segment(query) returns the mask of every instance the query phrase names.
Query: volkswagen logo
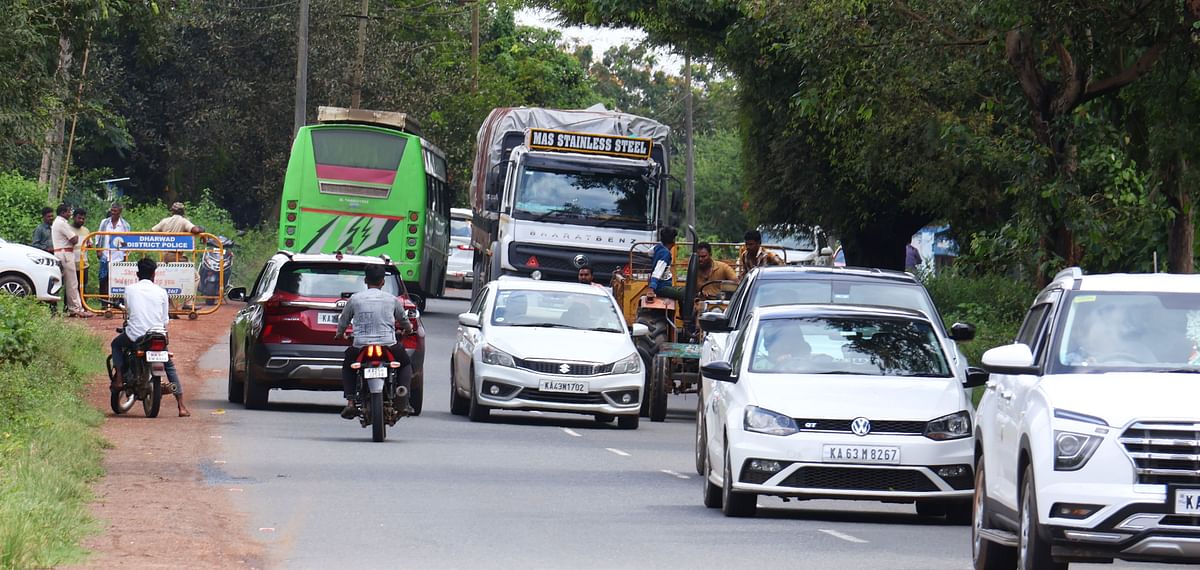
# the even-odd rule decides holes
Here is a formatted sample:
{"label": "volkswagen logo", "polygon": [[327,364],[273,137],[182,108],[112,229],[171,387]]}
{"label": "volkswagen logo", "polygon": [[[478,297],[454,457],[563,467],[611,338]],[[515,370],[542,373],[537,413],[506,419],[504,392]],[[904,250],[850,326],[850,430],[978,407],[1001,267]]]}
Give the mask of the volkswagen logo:
{"label": "volkswagen logo", "polygon": [[559,370],[561,374],[567,374],[570,372],[571,368],[569,364],[565,363],[564,363],[559,366]]}
{"label": "volkswagen logo", "polygon": [[865,436],[871,432],[871,421],[864,417],[858,417],[853,420],[850,427],[853,433],[858,436]]}
{"label": "volkswagen logo", "polygon": [[573,263],[576,268],[581,268],[589,264],[589,259],[586,255],[582,254],[577,254],[573,259]]}

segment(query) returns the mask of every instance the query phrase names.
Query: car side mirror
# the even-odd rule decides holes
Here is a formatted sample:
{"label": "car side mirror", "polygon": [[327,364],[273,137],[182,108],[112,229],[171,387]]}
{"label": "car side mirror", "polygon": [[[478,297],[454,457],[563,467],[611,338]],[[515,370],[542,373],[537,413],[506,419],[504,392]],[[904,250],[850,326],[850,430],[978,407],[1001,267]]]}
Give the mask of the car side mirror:
{"label": "car side mirror", "polygon": [[1034,358],[1030,348],[1026,345],[1021,343],[1016,343],[993,348],[983,354],[982,359],[983,368],[991,373],[1008,374],[1036,374],[1038,370],[1034,363]]}
{"label": "car side mirror", "polygon": [[634,323],[631,328],[631,336],[636,337],[643,337],[649,335],[649,328],[647,325],[640,323]]}
{"label": "car side mirror", "polygon": [[960,342],[972,341],[976,335],[976,329],[974,325],[967,323],[958,322],[951,325],[950,336],[953,340]]}
{"label": "car side mirror", "polygon": [[480,328],[480,316],[477,314],[468,312],[459,314],[458,319],[459,324],[466,327],[475,328]]}
{"label": "car side mirror", "polygon": [[989,373],[984,369],[977,367],[968,367],[966,380],[963,384],[965,388],[973,388],[985,385],[990,377]]}
{"label": "car side mirror", "polygon": [[353,292],[345,291],[340,293],[340,298],[343,299],[348,299],[352,297],[353,296]]}
{"label": "car side mirror", "polygon": [[827,246],[821,248],[819,252],[820,256],[828,257],[833,255],[833,249]]}
{"label": "car side mirror", "polygon": [[715,361],[701,367],[702,376],[715,380],[725,382],[736,383],[738,379],[734,376],[732,367],[730,363],[725,361]]}
{"label": "car side mirror", "polygon": [[707,333],[716,333],[729,332],[730,330],[728,319],[723,312],[712,311],[701,314],[698,320],[700,328]]}
{"label": "car side mirror", "polygon": [[247,291],[245,287],[237,287],[231,289],[226,296],[230,301],[245,302],[247,299]]}

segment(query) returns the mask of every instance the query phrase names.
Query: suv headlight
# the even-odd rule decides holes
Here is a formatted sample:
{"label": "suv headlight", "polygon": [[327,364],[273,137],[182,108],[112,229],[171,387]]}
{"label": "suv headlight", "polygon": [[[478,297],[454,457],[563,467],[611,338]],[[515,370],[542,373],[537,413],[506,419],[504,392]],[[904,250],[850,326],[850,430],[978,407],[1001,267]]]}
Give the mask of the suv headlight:
{"label": "suv headlight", "polygon": [[515,368],[515,362],[512,356],[505,352],[496,348],[489,344],[484,344],[481,350],[484,364],[511,367]]}
{"label": "suv headlight", "polygon": [[961,411],[956,413],[940,417],[927,423],[924,436],[931,439],[939,441],[959,439],[971,436],[971,420],[968,411]]}
{"label": "suv headlight", "polygon": [[792,418],[773,411],[755,406],[746,406],[744,416],[744,429],[747,431],[772,435],[785,436],[799,432],[798,426]]}
{"label": "suv headlight", "polygon": [[35,264],[48,267],[56,266],[59,262],[55,258],[42,255],[32,254],[27,254],[27,257]]}
{"label": "suv headlight", "polygon": [[1072,471],[1081,469],[1094,453],[1102,439],[1098,436],[1059,430],[1054,430],[1055,471]]}
{"label": "suv headlight", "polygon": [[612,372],[614,374],[623,374],[640,372],[641,368],[641,359],[638,353],[635,352],[629,356],[617,362],[613,365]]}

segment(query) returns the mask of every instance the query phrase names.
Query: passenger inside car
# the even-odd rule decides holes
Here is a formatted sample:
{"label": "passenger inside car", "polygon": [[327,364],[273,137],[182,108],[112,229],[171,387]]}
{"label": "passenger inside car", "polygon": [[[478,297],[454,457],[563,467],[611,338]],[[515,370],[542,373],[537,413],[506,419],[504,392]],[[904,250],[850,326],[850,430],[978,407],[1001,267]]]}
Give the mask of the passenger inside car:
{"label": "passenger inside car", "polygon": [[764,371],[787,372],[800,372],[809,368],[811,364],[812,348],[805,339],[802,329],[794,327],[777,327],[773,330],[763,329],[765,354],[756,367]]}

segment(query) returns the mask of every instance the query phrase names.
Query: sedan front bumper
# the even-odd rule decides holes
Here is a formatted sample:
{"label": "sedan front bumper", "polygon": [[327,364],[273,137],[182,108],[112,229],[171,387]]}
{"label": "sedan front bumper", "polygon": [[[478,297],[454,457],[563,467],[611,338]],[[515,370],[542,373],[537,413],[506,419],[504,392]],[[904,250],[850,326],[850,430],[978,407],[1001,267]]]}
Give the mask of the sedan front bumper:
{"label": "sedan front bumper", "polygon": [[[478,396],[480,403],[491,408],[509,410],[537,410],[558,412],[590,414],[629,415],[639,413],[643,384],[643,373],[615,374],[605,374],[589,376],[575,376],[544,374],[522,369],[477,363]],[[541,389],[542,379],[575,383],[585,383],[588,391],[584,393],[545,391]]]}

